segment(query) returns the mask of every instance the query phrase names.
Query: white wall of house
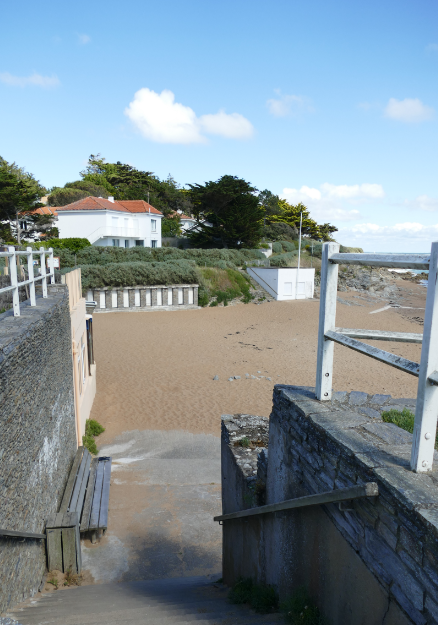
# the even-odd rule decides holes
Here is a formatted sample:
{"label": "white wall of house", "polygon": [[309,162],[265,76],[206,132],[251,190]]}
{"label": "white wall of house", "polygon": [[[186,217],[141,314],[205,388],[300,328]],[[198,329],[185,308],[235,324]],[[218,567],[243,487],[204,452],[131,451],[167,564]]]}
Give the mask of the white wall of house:
{"label": "white wall of house", "polygon": [[59,210],[57,224],[60,238],[80,237],[88,238],[93,245],[106,246],[132,247],[142,244],[146,247],[161,247],[161,223],[162,215],[150,213],[127,213],[114,210],[79,210],[65,211]]}
{"label": "white wall of house", "polygon": [[277,300],[281,301],[285,300],[306,299],[313,298],[314,292],[314,280],[315,268],[309,268],[273,268],[249,267],[246,272]]}

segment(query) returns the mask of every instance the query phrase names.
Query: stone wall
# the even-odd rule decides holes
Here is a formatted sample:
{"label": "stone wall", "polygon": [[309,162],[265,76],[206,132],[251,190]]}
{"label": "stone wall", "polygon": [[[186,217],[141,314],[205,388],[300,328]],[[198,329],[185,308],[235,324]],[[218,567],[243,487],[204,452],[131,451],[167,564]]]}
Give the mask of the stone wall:
{"label": "stone wall", "polygon": [[[20,304],[21,316],[14,318],[11,311],[0,314],[0,528],[44,533],[46,516],[58,510],[76,447],[70,317],[67,287],[59,285],[48,287],[48,299],[37,298],[37,307],[30,307],[28,303]],[[0,536],[0,613],[37,591],[46,570],[45,540],[5,538]]]}
{"label": "stone wall", "polygon": [[162,309],[169,310],[198,308],[198,284],[181,284],[179,285],[168,285],[125,287],[107,287],[89,290],[86,296],[87,301],[95,301],[97,305],[94,312],[125,310],[131,310],[142,311],[154,309]]}
{"label": "stone wall", "polygon": [[[438,623],[438,456],[435,460],[435,471],[429,474],[414,474],[408,467],[413,436],[393,425],[382,422],[380,413],[383,408],[415,403],[411,400],[394,400],[386,395],[368,396],[363,393],[338,393],[332,402],[317,402],[312,388],[276,386],[269,426],[269,457],[266,482],[266,503],[275,503],[304,495],[344,488],[371,481],[377,482],[380,495],[375,498],[360,499],[340,505],[331,504],[224,522],[224,580],[230,585],[240,576],[251,576],[261,582],[275,584],[282,598],[289,597],[298,586],[306,587],[328,621],[334,624],[430,625]],[[236,431],[230,431],[226,417],[223,421],[223,456],[229,459],[223,466],[223,489],[233,490],[233,481],[228,479],[229,467],[237,474],[236,480],[248,480],[230,441]],[[224,513],[247,507],[248,497],[244,503],[224,492]],[[266,459],[264,451],[258,457],[257,476],[261,482]],[[239,417],[245,429],[245,418]]]}

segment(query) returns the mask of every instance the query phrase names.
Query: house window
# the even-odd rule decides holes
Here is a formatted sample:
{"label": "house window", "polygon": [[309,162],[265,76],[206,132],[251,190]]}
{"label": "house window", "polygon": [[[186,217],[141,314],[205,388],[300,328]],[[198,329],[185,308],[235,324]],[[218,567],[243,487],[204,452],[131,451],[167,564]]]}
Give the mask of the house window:
{"label": "house window", "polygon": [[135,243],[136,246],[144,247],[144,240],[136,240]]}
{"label": "house window", "polygon": [[28,225],[26,221],[20,221],[19,224],[20,229],[26,231],[28,229]]}
{"label": "house window", "polygon": [[153,219],[151,221],[151,228],[152,232],[156,232],[156,227],[157,221]]}
{"label": "house window", "polygon": [[125,240],[125,245],[124,243],[125,248],[129,248],[130,247],[129,242],[129,240]]}
{"label": "house window", "polygon": [[151,240],[151,247],[153,248],[157,248],[157,240]]}
{"label": "house window", "polygon": [[120,240],[118,239],[112,239],[112,245],[115,247],[119,247],[120,245]]}
{"label": "house window", "polygon": [[81,341],[81,359],[82,379],[82,384],[84,387],[86,380],[86,372],[85,351],[86,345],[82,336]]}

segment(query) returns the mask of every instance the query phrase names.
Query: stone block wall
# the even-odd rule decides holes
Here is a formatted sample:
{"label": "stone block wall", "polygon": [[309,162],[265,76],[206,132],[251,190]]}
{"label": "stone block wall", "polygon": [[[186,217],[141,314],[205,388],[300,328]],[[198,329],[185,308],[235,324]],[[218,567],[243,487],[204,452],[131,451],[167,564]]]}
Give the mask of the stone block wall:
{"label": "stone block wall", "polygon": [[[224,522],[224,580],[232,584],[239,575],[253,577],[261,582],[274,584],[284,599],[299,586],[305,585],[328,621],[333,623],[399,625],[431,625],[438,624],[438,456],[431,474],[414,474],[409,467],[412,436],[394,425],[382,422],[381,409],[415,403],[411,400],[394,400],[389,396],[368,396],[363,393],[338,393],[332,402],[317,402],[312,388],[276,386],[269,426],[269,457],[266,482],[266,503],[276,503],[300,496],[344,488],[367,482],[378,482],[379,497],[354,500],[345,504],[331,504]],[[245,506],[229,493],[223,492],[224,513]],[[227,478],[232,462],[223,464],[223,489],[233,491],[233,482]],[[232,432],[223,435],[223,457],[234,453],[230,440]],[[262,478],[266,460],[264,451],[258,458],[257,475]],[[236,457],[233,467],[237,482],[245,477]],[[229,430],[226,419],[222,428]]]}
{"label": "stone block wall", "polygon": [[[72,461],[77,448],[74,405],[70,317],[67,287],[63,285],[48,287],[48,299],[37,298],[36,308],[21,303],[21,317],[13,317],[12,311],[0,314],[0,528],[44,533],[46,516],[58,510]],[[46,568],[45,541],[0,537],[0,613],[38,591]]]}

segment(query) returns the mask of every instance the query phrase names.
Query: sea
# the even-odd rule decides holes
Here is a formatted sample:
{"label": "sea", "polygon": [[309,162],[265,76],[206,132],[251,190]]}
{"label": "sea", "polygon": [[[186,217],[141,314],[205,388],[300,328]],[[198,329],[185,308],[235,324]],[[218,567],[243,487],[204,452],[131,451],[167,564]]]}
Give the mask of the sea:
{"label": "sea", "polygon": [[[423,270],[407,269],[406,272],[409,272],[413,274],[418,274],[423,273],[427,274],[430,272],[427,270]],[[398,252],[396,253],[401,255],[403,254],[408,255],[414,254],[423,255],[427,255],[431,252],[427,251],[425,252],[416,252],[402,253]],[[418,284],[427,288],[428,282],[427,280],[421,280]],[[390,254],[393,252],[380,252],[376,254]],[[365,252],[364,250],[364,253],[377,253],[375,252],[367,251]]]}

